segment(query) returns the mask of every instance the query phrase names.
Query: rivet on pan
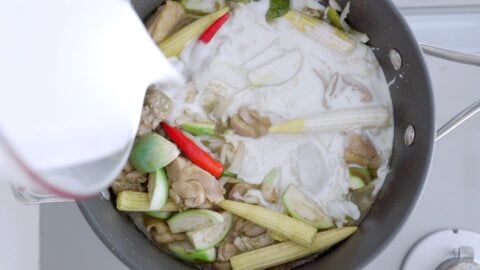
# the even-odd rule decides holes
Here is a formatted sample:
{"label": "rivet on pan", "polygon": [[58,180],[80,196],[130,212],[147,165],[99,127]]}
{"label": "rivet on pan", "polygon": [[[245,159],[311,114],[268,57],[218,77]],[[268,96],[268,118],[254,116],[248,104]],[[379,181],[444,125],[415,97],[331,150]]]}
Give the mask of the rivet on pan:
{"label": "rivet on pan", "polygon": [[415,130],[413,126],[411,125],[409,125],[406,129],[404,135],[404,142],[406,146],[411,146],[413,143],[415,139]]}
{"label": "rivet on pan", "polygon": [[402,64],[402,58],[399,52],[395,49],[391,49],[389,52],[389,57],[392,64],[395,70],[399,70],[401,68]]}

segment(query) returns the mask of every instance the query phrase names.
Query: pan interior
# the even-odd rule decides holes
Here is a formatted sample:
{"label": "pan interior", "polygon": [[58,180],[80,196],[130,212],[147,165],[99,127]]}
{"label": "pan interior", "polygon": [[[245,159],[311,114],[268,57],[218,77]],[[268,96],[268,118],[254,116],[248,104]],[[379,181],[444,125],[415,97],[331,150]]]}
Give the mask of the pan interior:
{"label": "pan interior", "polygon": [[[387,81],[391,82],[390,88],[395,119],[393,152],[390,164],[392,170],[388,176],[373,207],[359,227],[359,232],[340,245],[332,249],[314,261],[302,267],[302,269],[356,269],[364,266],[383,249],[401,227],[411,211],[421,191],[430,166],[434,137],[434,112],[432,92],[425,64],[414,37],[403,19],[391,2],[387,0],[367,0],[365,1],[351,1],[351,12],[348,17],[351,25],[360,31],[367,33],[370,39],[369,45],[374,48],[375,54],[384,71]],[[137,229],[128,216],[117,211],[111,201],[99,196],[93,200],[77,203],[92,228],[109,249],[131,269],[184,269],[189,268],[185,264],[161,252]],[[163,1],[159,0],[133,0],[132,5],[143,20]],[[346,4],[347,0],[339,0],[342,6]],[[410,141],[406,140],[405,131],[410,132],[407,136]],[[398,57],[402,58],[400,63],[398,63]],[[393,64],[391,59],[397,59]],[[414,129],[414,136],[410,133]]]}

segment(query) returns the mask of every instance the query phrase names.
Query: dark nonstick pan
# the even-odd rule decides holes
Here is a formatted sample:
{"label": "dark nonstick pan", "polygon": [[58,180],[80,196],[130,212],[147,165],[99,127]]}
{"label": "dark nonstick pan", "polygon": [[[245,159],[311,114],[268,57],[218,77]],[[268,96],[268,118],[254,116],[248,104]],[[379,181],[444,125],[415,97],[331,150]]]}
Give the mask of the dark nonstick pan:
{"label": "dark nonstick pan", "polygon": [[[391,2],[386,0],[351,1],[351,12],[348,17],[351,24],[357,29],[368,34],[371,46],[378,49],[374,51],[384,71],[387,81],[394,81],[390,88],[395,120],[393,154],[391,160],[391,171],[374,205],[359,227],[359,231],[347,240],[311,262],[305,265],[300,269],[355,269],[363,267],[383,249],[399,230],[411,211],[422,189],[429,170],[436,135],[434,124],[434,106],[431,86],[423,57],[418,44],[404,20]],[[116,210],[112,201],[107,200],[101,195],[95,199],[78,203],[83,214],[97,235],[111,251],[131,269],[188,269],[188,266],[168,255],[161,252],[137,229],[128,216]],[[145,19],[162,1],[158,0],[139,0],[132,3],[141,18]],[[478,102],[461,116],[470,116],[480,108]],[[441,135],[460,122],[455,121],[441,131]],[[394,55],[400,56],[402,62],[394,61],[395,65],[390,61]],[[444,54],[444,52],[425,47],[428,52]],[[341,5],[346,5],[346,1],[339,1]]]}

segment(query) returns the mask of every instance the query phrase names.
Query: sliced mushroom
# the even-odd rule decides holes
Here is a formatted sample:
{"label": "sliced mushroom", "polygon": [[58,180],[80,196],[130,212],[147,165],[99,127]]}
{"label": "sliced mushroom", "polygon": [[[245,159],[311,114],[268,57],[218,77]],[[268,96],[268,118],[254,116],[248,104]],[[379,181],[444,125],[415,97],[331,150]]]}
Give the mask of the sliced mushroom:
{"label": "sliced mushroom", "polygon": [[247,221],[241,218],[238,218],[235,224],[234,229],[235,232],[241,232],[243,230],[243,226],[244,226],[246,222]]}
{"label": "sliced mushroom", "polygon": [[244,194],[243,199],[243,201],[247,203],[261,205],[265,207],[271,206],[270,205],[270,203],[266,200],[265,199],[261,191],[257,189],[250,189]]}
{"label": "sliced mushroom", "polygon": [[242,198],[249,189],[255,188],[255,186],[247,183],[236,183],[231,189],[228,194],[228,199],[232,200],[241,201],[243,201],[239,198]]}
{"label": "sliced mushroom", "polygon": [[267,117],[262,117],[257,111],[253,110],[251,111],[251,115],[259,124],[259,130],[261,135],[268,133],[268,128],[272,125],[270,119]]}
{"label": "sliced mushroom", "polygon": [[254,223],[247,221],[242,228],[242,231],[246,236],[251,237],[255,237],[260,235],[266,233],[266,229],[257,225]]}
{"label": "sliced mushroom", "polygon": [[257,135],[256,131],[251,127],[244,121],[241,119],[239,115],[235,115],[230,118],[230,125],[233,130],[238,134],[242,136],[251,137],[256,137]]}
{"label": "sliced mushroom", "polygon": [[234,235],[234,230],[232,230],[223,241],[223,243],[233,243],[235,237],[239,235]]}
{"label": "sliced mushroom", "polygon": [[175,1],[166,1],[166,3],[164,6],[160,6],[151,18],[147,22],[147,27],[150,34],[156,43],[158,44],[166,38],[177,26],[186,16],[186,12],[181,4]]}
{"label": "sliced mushroom", "polygon": [[[343,76],[337,73],[334,73],[326,87],[324,95],[323,104],[326,109],[330,108],[333,100],[341,96],[346,90],[351,91],[350,95],[357,91],[360,95],[360,101],[364,103],[370,102],[373,98],[370,90],[359,82],[352,79],[348,76]],[[322,79],[324,78],[320,72],[316,71],[316,74]]]}
{"label": "sliced mushroom", "polygon": [[268,133],[268,129],[271,125],[271,120],[267,117],[262,117],[257,111],[249,109],[241,105],[237,114],[233,115],[230,119],[230,126],[238,135],[257,138]]}
{"label": "sliced mushroom", "polygon": [[369,102],[373,99],[372,95],[368,89],[359,82],[358,82],[354,80],[351,77],[347,76],[346,76],[342,78],[347,84],[352,86],[352,90],[355,91],[359,91],[361,94],[361,101],[365,103]]}
{"label": "sliced mushroom", "polygon": [[234,244],[230,243],[223,243],[219,246],[217,254],[217,260],[221,262],[227,262],[231,259],[230,258],[237,254],[238,250]]}
{"label": "sliced mushroom", "polygon": [[217,203],[224,200],[224,196],[225,190],[216,179],[212,175],[207,172],[196,166],[192,166],[182,170],[182,174],[181,179],[183,181],[195,181],[199,183],[203,188],[207,200],[212,203]]}
{"label": "sliced mushroom", "polygon": [[365,103],[370,102],[372,100],[372,96],[369,91],[365,87],[358,85],[353,85],[352,88],[353,91],[359,91],[361,94],[361,101]]}
{"label": "sliced mushroom", "polygon": [[236,236],[233,243],[238,250],[242,252],[244,252],[253,249],[252,247],[247,245],[243,240],[241,236]]}
{"label": "sliced mushroom", "polygon": [[[334,73],[326,86],[325,92],[324,93],[323,104],[326,109],[329,109],[330,107],[329,102],[330,104],[330,100],[334,95],[335,91],[336,91],[340,76],[338,73]],[[320,71],[315,73],[322,79]]]}
{"label": "sliced mushroom", "polygon": [[185,234],[179,233],[175,234],[171,232],[168,226],[164,221],[146,216],[144,218],[144,224],[147,230],[151,235],[154,240],[158,243],[168,243],[176,241],[182,241],[186,239]]}
{"label": "sliced mushroom", "polygon": [[229,167],[228,166],[228,171],[232,172],[232,173],[236,174],[240,173],[243,162],[245,155],[245,146],[244,142],[240,141],[234,152],[232,160]]}
{"label": "sliced mushroom", "polygon": [[213,176],[204,170],[181,157],[179,157],[167,166],[167,175],[171,185],[170,195],[176,202],[189,208],[193,207],[202,208],[211,208],[214,204],[224,200],[225,189],[223,187]]}
{"label": "sliced mushroom", "polygon": [[380,165],[380,159],[376,150],[374,146],[370,140],[366,137],[356,133],[354,133],[349,136],[349,143],[347,147],[344,152],[344,159],[347,164],[356,164],[374,169],[378,169]]}

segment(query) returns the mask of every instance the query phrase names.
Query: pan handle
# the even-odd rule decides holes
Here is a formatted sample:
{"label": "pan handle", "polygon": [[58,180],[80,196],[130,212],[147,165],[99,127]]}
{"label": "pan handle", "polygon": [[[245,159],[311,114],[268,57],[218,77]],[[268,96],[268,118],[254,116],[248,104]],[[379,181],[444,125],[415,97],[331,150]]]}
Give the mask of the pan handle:
{"label": "pan handle", "polygon": [[419,44],[423,52],[428,55],[443,59],[454,62],[466,64],[471,65],[480,66],[480,55],[476,54],[463,53],[461,52],[446,49],[429,45],[423,44]]}
{"label": "pan handle", "polygon": [[437,141],[444,137],[447,134],[464,122],[477,113],[480,112],[480,100],[477,100],[477,101],[456,115],[448,121],[441,127],[437,130],[436,137],[435,141]]}
{"label": "pan handle", "polygon": [[[450,61],[460,63],[471,65],[480,66],[480,55],[474,54],[463,53],[446,49],[428,45],[420,44],[421,49],[425,54]],[[480,100],[477,100],[472,104],[453,117],[437,130],[436,139],[434,140],[438,141],[461,124],[480,111]]]}

